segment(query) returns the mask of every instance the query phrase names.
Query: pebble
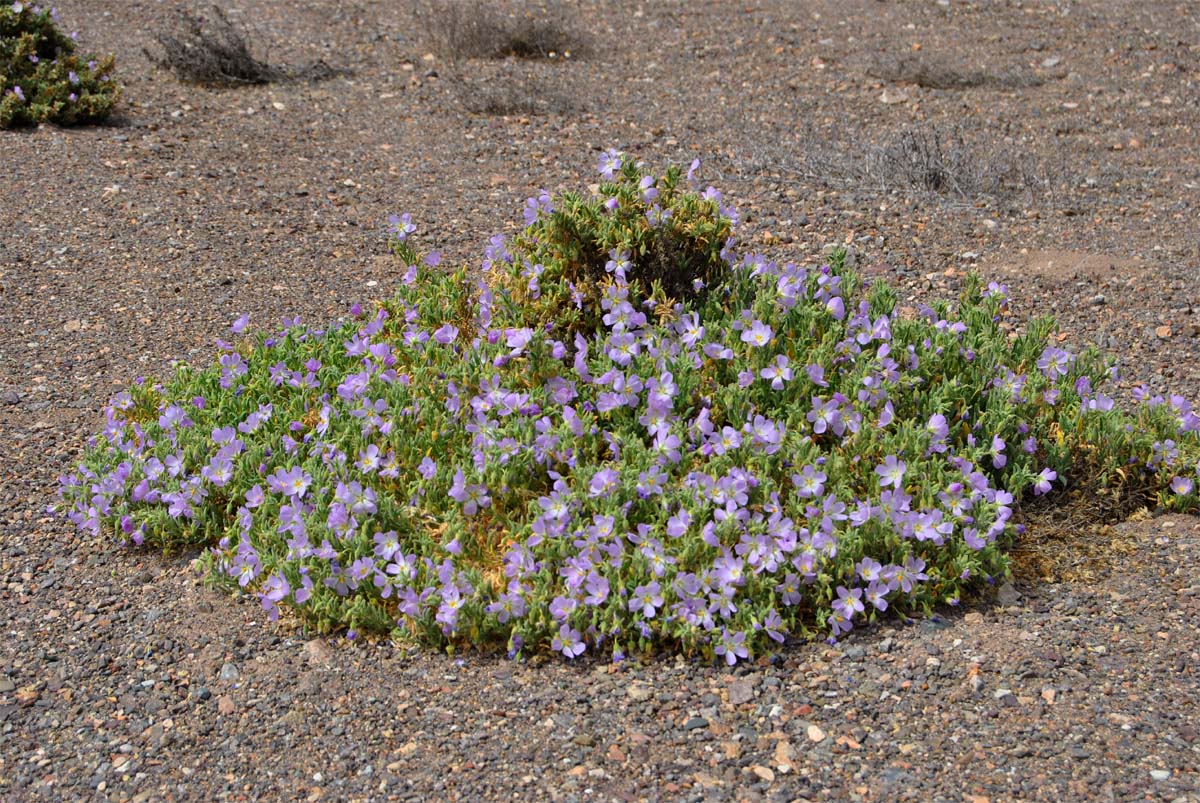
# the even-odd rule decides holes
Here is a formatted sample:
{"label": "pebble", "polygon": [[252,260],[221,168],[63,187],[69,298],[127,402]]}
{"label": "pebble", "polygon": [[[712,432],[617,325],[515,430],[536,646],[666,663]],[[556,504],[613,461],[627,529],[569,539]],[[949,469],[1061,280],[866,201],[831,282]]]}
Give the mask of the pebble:
{"label": "pebble", "polygon": [[689,718],[684,726],[685,731],[690,731],[708,727],[709,723],[708,719],[698,716]]}
{"label": "pebble", "polygon": [[232,681],[238,679],[240,672],[234,664],[228,662],[223,664],[219,672],[219,678],[224,681]]}
{"label": "pebble", "polygon": [[806,734],[809,740],[815,743],[818,743],[824,740],[827,736],[826,732],[816,724],[810,724],[806,730]]}
{"label": "pebble", "polygon": [[1020,594],[1011,583],[1005,582],[997,589],[996,596],[997,601],[1003,606],[1010,607],[1018,605],[1021,598]]}
{"label": "pebble", "polygon": [[754,688],[752,683],[747,680],[737,680],[730,684],[728,691],[730,704],[735,705],[741,705],[750,702],[754,697]]}
{"label": "pebble", "polygon": [[325,639],[318,638],[307,641],[303,648],[303,656],[310,665],[324,665],[329,663],[332,659],[334,655],[333,649]]}
{"label": "pebble", "polygon": [[630,685],[626,689],[626,693],[629,698],[636,702],[644,702],[650,699],[653,695],[653,688],[647,684],[641,683],[635,683]]}
{"label": "pebble", "polygon": [[1149,774],[1154,781],[1167,781],[1171,776],[1171,772],[1168,770],[1151,770]]}

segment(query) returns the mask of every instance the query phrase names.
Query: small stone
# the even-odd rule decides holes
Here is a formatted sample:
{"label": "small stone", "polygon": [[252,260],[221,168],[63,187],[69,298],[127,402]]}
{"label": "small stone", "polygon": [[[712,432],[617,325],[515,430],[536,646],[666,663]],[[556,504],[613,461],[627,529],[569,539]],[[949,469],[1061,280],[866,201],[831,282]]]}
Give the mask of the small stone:
{"label": "small stone", "polygon": [[817,725],[811,724],[806,728],[806,733],[809,740],[817,744],[826,738],[826,733]]}
{"label": "small stone", "polygon": [[595,745],[595,738],[589,734],[581,733],[576,735],[573,739],[574,744],[584,747],[591,747]]}
{"label": "small stone", "polygon": [[696,716],[691,718],[685,723],[684,728],[687,731],[695,730],[707,727],[709,725],[709,721],[703,717]]}
{"label": "small stone", "polygon": [[210,690],[206,687],[199,687],[196,693],[197,698],[203,701],[206,701],[211,698],[212,694]]}
{"label": "small stone", "polygon": [[760,779],[768,783],[774,782],[775,777],[775,773],[767,767],[759,765],[753,765],[751,768],[751,772]]}
{"label": "small stone", "polygon": [[78,332],[84,328],[82,320],[77,319],[71,319],[66,322],[63,327],[63,331],[70,333]]}
{"label": "small stone", "polygon": [[754,697],[754,690],[753,685],[749,680],[739,679],[729,685],[728,693],[729,695],[729,702],[733,705],[741,705],[752,701]]}
{"label": "small stone", "polygon": [[862,660],[865,656],[865,648],[857,644],[853,644],[845,647],[844,654],[847,659],[854,661]]}
{"label": "small stone", "polygon": [[1042,689],[1040,694],[1042,699],[1048,704],[1054,705],[1056,698],[1056,690],[1051,687],[1046,687]]}
{"label": "small stone", "polygon": [[1008,751],[1009,755],[1015,758],[1026,758],[1032,754],[1031,748],[1026,745],[1017,745]]}
{"label": "small stone", "polygon": [[885,105],[894,105],[907,103],[909,99],[908,94],[902,89],[894,89],[889,87],[884,90],[878,99]]}
{"label": "small stone", "polygon": [[13,691],[16,687],[14,682],[6,677],[4,678],[0,678],[0,694],[5,694]]}
{"label": "small stone", "polygon": [[643,702],[649,700],[653,694],[653,688],[647,684],[639,683],[634,683],[627,687],[626,692],[627,696],[632,700],[636,702]]}
{"label": "small stone", "polygon": [[1171,338],[1173,333],[1170,325],[1162,325],[1155,328],[1155,335],[1161,339],[1167,339]]}
{"label": "small stone", "polygon": [[1154,781],[1165,781],[1170,778],[1171,774],[1170,770],[1151,770],[1150,775]]}
{"label": "small stone", "polygon": [[232,715],[235,710],[235,704],[232,698],[226,695],[224,695],[218,698],[218,712],[223,715]]}
{"label": "small stone", "polygon": [[1043,60],[1041,64],[1043,68],[1051,69],[1057,66],[1061,63],[1061,57],[1053,56]]}
{"label": "small stone", "polygon": [[1013,587],[1011,583],[1005,582],[997,589],[996,596],[997,600],[1002,606],[1009,607],[1016,606],[1020,600],[1020,593]]}
{"label": "small stone", "polygon": [[892,638],[885,638],[880,641],[878,645],[879,652],[885,654],[889,653],[894,645],[894,642]]}
{"label": "small stone", "polygon": [[224,681],[232,681],[238,679],[240,672],[234,664],[230,663],[224,663],[219,672],[219,678]]}
{"label": "small stone", "polygon": [[968,624],[974,625],[983,624],[984,618],[982,614],[978,612],[969,612],[964,617],[964,621]]}
{"label": "small stone", "polygon": [[322,665],[330,663],[333,657],[333,649],[326,640],[320,638],[316,638],[306,642],[303,648],[303,654],[305,658],[310,665]]}
{"label": "small stone", "polygon": [[15,390],[9,389],[0,393],[0,402],[9,405],[14,405],[19,403],[21,398],[19,392]]}
{"label": "small stone", "polygon": [[613,744],[609,748],[606,755],[607,759],[616,763],[622,763],[626,761],[626,756],[621,748],[617,745]]}
{"label": "small stone", "polygon": [[790,742],[786,740],[780,740],[776,745],[774,753],[774,762],[778,771],[785,773],[796,770],[794,759],[794,751]]}

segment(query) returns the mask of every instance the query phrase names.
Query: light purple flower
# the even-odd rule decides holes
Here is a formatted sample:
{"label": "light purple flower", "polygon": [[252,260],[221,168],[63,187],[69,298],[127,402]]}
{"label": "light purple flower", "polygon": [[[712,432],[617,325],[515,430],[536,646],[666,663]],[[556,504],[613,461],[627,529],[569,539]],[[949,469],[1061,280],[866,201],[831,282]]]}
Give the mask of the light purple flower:
{"label": "light purple flower", "polygon": [[876,466],[875,471],[879,476],[879,485],[884,486],[890,485],[897,490],[902,487],[903,477],[907,469],[906,463],[900,460],[894,455],[887,455],[882,464]]}
{"label": "light purple flower", "polygon": [[1041,495],[1049,492],[1052,488],[1052,482],[1058,477],[1056,472],[1047,467],[1042,469],[1035,479],[1034,492],[1035,495]]}
{"label": "light purple flower", "polygon": [[390,230],[393,235],[401,241],[405,241],[409,235],[416,231],[416,226],[412,223],[411,214],[405,213],[399,216],[393,215],[389,216]]}
{"label": "light purple flower", "polygon": [[735,665],[739,659],[747,659],[749,654],[745,644],[746,634],[741,631],[731,634],[724,626],[714,651],[716,655],[722,656],[729,667]]}
{"label": "light purple flower", "polygon": [[620,170],[623,164],[623,154],[615,149],[603,152],[599,158],[598,169],[601,176],[610,181],[618,170]]}
{"label": "light purple flower", "polygon": [[586,647],[579,632],[564,623],[550,645],[554,651],[562,652],[566,657],[573,659],[577,657],[585,651]]}
{"label": "light purple flower", "polygon": [[756,348],[762,347],[768,344],[773,336],[773,332],[770,326],[756,319],[743,331],[740,337],[741,341],[750,345]]}
{"label": "light purple flower", "polygon": [[648,584],[637,586],[628,604],[629,610],[640,614],[646,618],[653,618],[657,612],[663,605],[663,600],[660,583],[653,581]]}
{"label": "light purple flower", "polygon": [[1194,485],[1192,479],[1179,476],[1174,476],[1169,484],[1172,491],[1178,495],[1185,496],[1192,492]]}
{"label": "light purple flower", "polygon": [[620,479],[619,472],[615,469],[602,469],[594,474],[589,485],[589,494],[593,497],[606,497],[610,494],[618,487]]}
{"label": "light purple flower", "polygon": [[762,369],[759,375],[764,379],[770,380],[772,389],[776,390],[780,390],[784,388],[784,383],[793,379],[793,373],[789,365],[789,361],[786,355],[780,354],[776,356],[775,364]]}

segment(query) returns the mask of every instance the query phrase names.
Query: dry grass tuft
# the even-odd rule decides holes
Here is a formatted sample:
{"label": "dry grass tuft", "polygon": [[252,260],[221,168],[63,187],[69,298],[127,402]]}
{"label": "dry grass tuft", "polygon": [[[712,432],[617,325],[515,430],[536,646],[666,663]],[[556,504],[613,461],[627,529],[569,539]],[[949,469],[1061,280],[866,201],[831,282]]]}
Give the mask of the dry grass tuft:
{"label": "dry grass tuft", "polygon": [[786,132],[786,139],[762,140],[730,159],[737,169],[788,176],[813,184],[873,197],[897,195],[939,199],[945,202],[969,204],[988,199],[1007,204],[1022,198],[1028,201],[1043,199],[1071,180],[1061,167],[1053,169],[1040,163],[1013,141],[986,131],[968,132],[960,127],[911,127],[883,134],[880,138],[869,140],[853,132],[817,131],[801,126]]}
{"label": "dry grass tuft", "polygon": [[576,58],[586,49],[587,36],[571,27],[571,16],[565,6],[555,2],[521,5],[514,11],[507,13],[496,5],[478,0],[418,0],[414,13],[417,22],[429,38],[429,44],[436,53],[451,61],[470,59],[517,59]]}
{"label": "dry grass tuft", "polygon": [[1041,85],[1042,80],[1039,76],[1021,70],[992,71],[972,68],[936,57],[921,55],[904,55],[896,57],[882,57],[873,62],[866,70],[871,76],[891,83],[906,83],[926,88],[946,90],[959,90],[979,88],[1017,89]]}
{"label": "dry grass tuft", "polygon": [[182,81],[213,86],[231,86],[296,80],[319,81],[349,72],[333,68],[321,61],[298,68],[272,65],[252,54],[245,34],[230,22],[222,10],[214,5],[211,19],[179,9],[174,30],[158,32],[157,41],[162,51],[161,55],[145,50],[147,57],[158,67],[171,70]]}

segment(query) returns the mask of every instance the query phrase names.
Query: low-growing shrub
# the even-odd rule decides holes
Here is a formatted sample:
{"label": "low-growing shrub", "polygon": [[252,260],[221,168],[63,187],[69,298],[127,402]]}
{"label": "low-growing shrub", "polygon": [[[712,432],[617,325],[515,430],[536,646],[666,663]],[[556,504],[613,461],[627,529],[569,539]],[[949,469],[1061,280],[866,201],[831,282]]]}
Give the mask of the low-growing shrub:
{"label": "low-growing shrub", "polygon": [[[531,198],[526,228],[509,242],[493,237],[480,280],[421,264],[407,215],[393,219],[396,251],[409,266],[397,296],[321,328],[286,319],[282,330],[249,338],[243,317],[211,366],[180,366],[166,383],[138,382],[106,406],[107,423],[75,473],[62,479],[62,509],[83,530],[168,549],[198,543],[211,582],[255,595],[272,618],[285,608],[316,629],[390,634],[444,647],[505,644],[513,654],[547,648],[571,657],[604,649],[615,657],[660,646],[735,662],[768,653],[789,636],[834,636],[891,611],[929,611],[1005,575],[1020,500],[1072,486],[1194,510],[1200,420],[1184,399],[1144,395],[1128,414],[1101,390],[1112,371],[1101,355],[1059,349],[1050,320],[1030,321],[1018,337],[1005,334],[1005,288],[971,280],[959,299],[903,314],[887,284],[866,284],[837,260],[814,268],[735,254],[721,239],[733,221],[714,193],[686,188],[674,168],[656,180],[621,154],[607,153],[599,195]],[[708,272],[712,247],[727,264],[701,292],[688,292],[684,271]],[[646,229],[625,213],[645,205],[650,187],[673,216],[651,215]],[[654,246],[668,232],[691,245]]]}
{"label": "low-growing shrub", "polygon": [[113,77],[115,62],[112,56],[101,58],[77,56],[75,34],[65,35],[58,27],[58,13],[53,9],[25,2],[1,2],[0,7],[0,129],[49,122],[64,125],[97,121],[107,117],[119,99],[121,90]]}
{"label": "low-growing shrub", "polygon": [[587,37],[570,21],[575,13],[557,2],[522,4],[508,14],[494,3],[486,3],[479,0],[420,0],[413,9],[416,22],[424,31],[430,46],[444,58],[453,61],[464,59],[519,59],[572,58],[587,48]]}
{"label": "low-growing shrub", "polygon": [[274,65],[253,55],[244,32],[233,24],[219,7],[213,6],[211,19],[179,9],[174,29],[159,31],[156,37],[162,53],[145,51],[147,57],[158,67],[171,70],[181,81],[212,86],[232,86],[294,80],[319,81],[345,74],[347,70],[335,69],[321,60],[298,68]]}

